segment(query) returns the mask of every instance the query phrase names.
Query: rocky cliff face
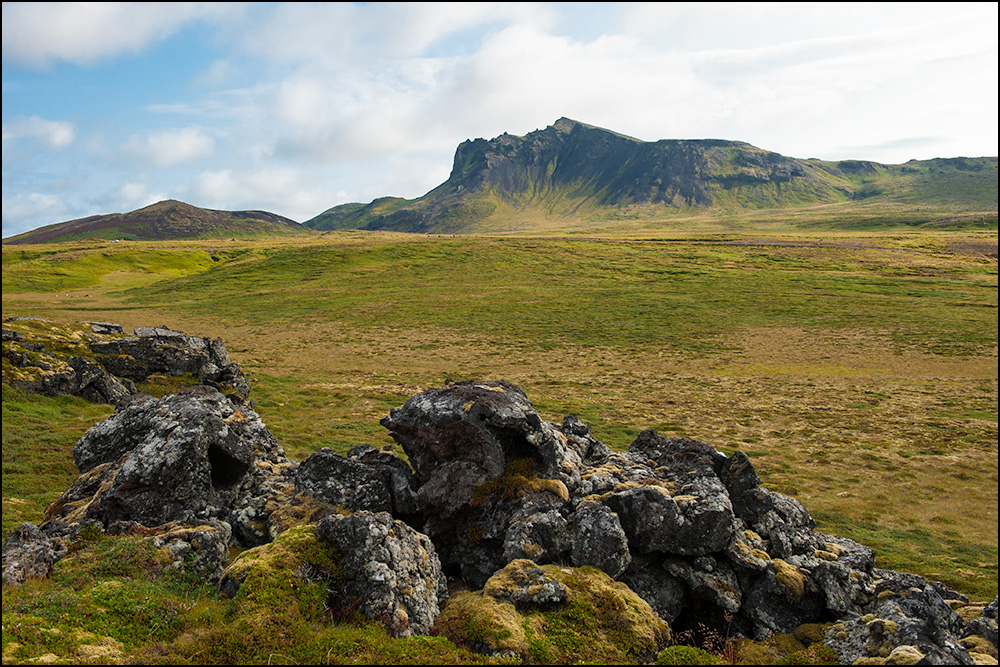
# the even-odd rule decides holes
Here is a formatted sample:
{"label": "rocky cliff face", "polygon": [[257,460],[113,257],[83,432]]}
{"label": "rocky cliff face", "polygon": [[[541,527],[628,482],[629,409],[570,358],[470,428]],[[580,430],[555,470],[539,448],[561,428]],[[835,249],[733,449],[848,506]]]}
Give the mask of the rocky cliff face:
{"label": "rocky cliff face", "polygon": [[[741,451],[729,457],[702,442],[643,431],[626,451],[612,451],[573,416],[558,424],[541,419],[522,390],[511,383],[467,381],[423,391],[381,420],[410,463],[387,451],[357,446],[346,457],[325,449],[298,463],[289,460],[253,410],[202,384],[159,399],[139,395],[119,402],[113,417],[87,431],[73,451],[82,475],[49,510],[39,526],[24,524],[4,543],[4,585],[44,575],[81,529],[144,535],[174,556],[175,566],[193,568],[219,583],[224,594],[250,596],[270,570],[326,586],[330,609],[376,617],[397,637],[430,632],[448,599],[448,580],[484,591],[461,599],[442,627],[459,633],[481,613],[564,606],[569,585],[602,586],[614,591],[616,608],[637,610],[628,622],[649,635],[641,651],[653,656],[675,629],[706,627],[759,639],[812,624],[826,624],[825,642],[844,660],[881,659],[900,651],[930,663],[972,664],[973,658],[960,640],[975,633],[996,643],[995,603],[970,624],[951,608],[969,601],[943,584],[877,568],[874,552],[855,541],[817,532],[807,509],[796,500],[762,487],[751,461]],[[501,639],[478,644],[489,654],[511,650]],[[226,546],[250,548],[229,565]],[[592,583],[597,570],[607,583]]]}
{"label": "rocky cliff face", "polygon": [[720,204],[742,207],[778,207],[805,201],[819,203],[844,198],[851,184],[809,163],[762,150],[744,142],[717,140],[666,140],[646,142],[562,117],[551,126],[522,137],[504,134],[491,140],[477,139],[461,143],[456,152],[450,179],[428,194],[396,210],[371,217],[363,228],[402,231],[464,231],[490,215],[502,204],[518,207],[535,205],[567,214],[595,209],[707,207]]}

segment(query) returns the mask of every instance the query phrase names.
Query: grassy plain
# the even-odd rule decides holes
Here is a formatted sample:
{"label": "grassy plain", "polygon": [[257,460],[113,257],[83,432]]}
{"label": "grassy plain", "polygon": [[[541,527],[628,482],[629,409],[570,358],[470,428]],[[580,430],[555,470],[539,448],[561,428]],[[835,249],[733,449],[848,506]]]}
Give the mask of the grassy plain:
{"label": "grassy plain", "polygon": [[[684,231],[648,229],[641,236],[559,233],[547,237],[491,236],[438,237],[352,232],[273,240],[123,243],[88,242],[3,248],[3,315],[119,322],[127,328],[161,324],[193,334],[223,338],[233,359],[255,378],[252,396],[263,419],[294,459],[326,446],[343,452],[356,443],[390,443],[378,420],[415,393],[455,378],[505,379],[520,384],[546,419],[576,413],[611,447],[625,449],[642,428],[701,439],[728,453],[746,450],[767,486],[802,500],[825,532],[849,536],[876,549],[880,566],[924,574],[984,600],[997,594],[997,220],[964,221],[960,229],[870,231],[862,215],[850,229],[811,231],[799,212],[796,219],[692,222]],[[70,448],[85,429],[112,410],[77,400],[31,397],[3,388],[3,534],[22,520],[38,521],[44,506],[75,479]]]}

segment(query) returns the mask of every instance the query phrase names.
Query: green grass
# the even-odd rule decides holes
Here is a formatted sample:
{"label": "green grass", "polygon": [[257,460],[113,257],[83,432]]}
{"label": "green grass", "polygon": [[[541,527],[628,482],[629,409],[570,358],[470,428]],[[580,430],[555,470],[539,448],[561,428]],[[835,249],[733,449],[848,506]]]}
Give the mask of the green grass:
{"label": "green grass", "polygon": [[87,429],[111,415],[113,408],[107,405],[97,405],[76,397],[46,398],[20,391],[4,384],[2,388],[3,534],[7,535],[22,522],[38,522],[48,504],[54,501],[79,476],[71,453],[73,447]]}
{"label": "green grass", "polygon": [[[542,238],[436,238],[335,232],[319,238],[226,243],[211,250],[197,244],[67,244],[4,249],[3,315],[121,322],[128,327],[163,324],[195,335],[223,337],[232,357],[254,378],[251,395],[264,422],[296,461],[325,446],[343,453],[356,444],[384,445],[392,441],[377,421],[414,394],[453,379],[506,379],[521,385],[545,420],[575,413],[614,449],[625,449],[643,428],[704,440],[728,454],[745,449],[768,487],[798,497],[826,532],[845,535],[877,550],[879,565],[940,579],[977,599],[996,595],[997,266],[995,258],[955,248],[996,248],[995,219],[989,232],[801,233],[819,213],[802,211],[759,225],[749,213],[724,234],[715,222],[644,239]],[[260,617],[239,622],[229,603],[182,585],[149,583],[136,572],[63,576],[4,595],[4,651],[13,642],[70,657],[92,639],[75,639],[65,610],[96,605],[125,613],[146,596],[161,596],[146,625],[163,629],[141,640],[138,627],[91,610],[86,632],[121,642],[131,658],[151,662],[237,661],[471,662],[479,659],[439,637],[392,641],[378,626]],[[71,448],[86,429],[113,410],[77,399],[32,396],[3,387],[3,534],[23,521],[39,521],[45,509],[76,477]],[[107,578],[123,582],[118,599],[99,586]],[[564,650],[534,637],[538,655]],[[158,395],[175,387],[167,383],[144,388]],[[887,212],[873,206],[869,213],[885,222]],[[844,225],[863,221],[858,211]]]}
{"label": "green grass", "polygon": [[131,250],[92,249],[86,246],[71,247],[63,252],[43,253],[4,248],[3,255],[3,294],[34,292],[55,292],[99,285],[103,277],[113,272],[122,272],[163,276],[177,276],[208,269],[213,263],[209,253],[203,250],[164,250],[145,248]]}
{"label": "green grass", "polygon": [[516,341],[552,348],[563,344],[618,346],[645,343],[694,350],[714,350],[717,336],[745,327],[885,328],[894,342],[955,354],[995,342],[996,320],[995,264],[913,262],[888,275],[882,253],[840,249],[759,251],[715,245],[502,239],[437,240],[345,248],[318,246],[283,250],[266,257],[136,288],[125,294],[126,305],[147,304],[189,314],[278,326],[293,321],[331,320],[360,327],[379,327],[388,330],[433,326],[487,339],[495,345]]}

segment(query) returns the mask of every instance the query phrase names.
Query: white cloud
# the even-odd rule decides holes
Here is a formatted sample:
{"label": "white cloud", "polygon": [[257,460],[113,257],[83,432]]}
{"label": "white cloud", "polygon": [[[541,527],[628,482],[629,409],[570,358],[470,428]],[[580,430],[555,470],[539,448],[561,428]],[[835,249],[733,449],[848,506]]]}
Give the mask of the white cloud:
{"label": "white cloud", "polygon": [[29,2],[4,2],[2,9],[2,40],[3,57],[31,67],[46,68],[57,62],[68,62],[84,65],[125,54],[139,53],[147,47],[174,34],[187,24],[202,19],[219,19],[243,10],[229,3],[195,3]]}
{"label": "white cloud", "polygon": [[8,194],[5,187],[2,199],[2,234],[4,238],[22,233],[41,226],[65,219],[69,207],[63,199],[52,194],[33,192],[22,194]]}
{"label": "white cloud", "polygon": [[555,20],[555,12],[544,5],[533,3],[495,3],[458,2],[454,3],[280,3],[268,9],[265,19],[249,21],[230,31],[231,38],[244,52],[276,63],[295,64],[328,70],[351,66],[369,67],[374,63],[421,56],[444,40],[461,40],[464,32],[484,30],[513,21],[549,25]]}
{"label": "white cloud", "polygon": [[175,165],[211,155],[214,147],[214,140],[201,127],[187,127],[158,130],[132,136],[124,146],[124,151],[140,161],[162,167]]}
{"label": "white cloud", "polygon": [[118,212],[130,212],[170,198],[166,193],[151,188],[145,183],[127,182],[107,197],[110,207]]}
{"label": "white cloud", "polygon": [[307,175],[296,169],[288,168],[266,168],[240,171],[229,169],[202,172],[196,179],[190,190],[189,202],[200,207],[227,210],[268,210],[301,222],[332,206],[325,188],[320,187]]}
{"label": "white cloud", "polygon": [[26,137],[34,139],[53,149],[62,149],[72,144],[76,137],[75,125],[67,121],[55,121],[43,119],[37,116],[24,117],[20,116],[2,124],[2,139],[4,143],[12,140]]}

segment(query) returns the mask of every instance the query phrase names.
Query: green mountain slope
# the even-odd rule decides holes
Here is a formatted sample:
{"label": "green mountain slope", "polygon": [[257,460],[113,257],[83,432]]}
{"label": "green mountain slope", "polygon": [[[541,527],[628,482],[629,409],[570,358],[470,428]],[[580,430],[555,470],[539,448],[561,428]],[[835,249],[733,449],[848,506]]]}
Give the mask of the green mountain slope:
{"label": "green mountain slope", "polygon": [[992,211],[995,222],[997,205],[997,158],[953,158],[889,165],[853,160],[835,162],[789,158],[742,142],[711,139],[644,141],[562,117],[551,126],[522,137],[504,134],[492,140],[476,139],[459,144],[449,180],[416,200],[380,199],[367,205],[349,204],[334,208],[303,224],[316,229],[350,228],[432,233],[455,233],[489,231],[516,228],[527,229],[544,221],[582,222],[665,217],[702,212],[733,213],[752,210],[800,208],[825,204],[860,202],[928,206],[936,212],[942,207],[956,211]]}
{"label": "green mountain slope", "polygon": [[312,233],[311,229],[282,216],[262,211],[223,211],[199,208],[176,200],[165,200],[129,213],[92,216],[46,226],[6,239],[4,243],[15,244],[40,243],[89,239],[155,240],[211,238],[248,238],[264,236]]}
{"label": "green mountain slope", "polygon": [[347,203],[332,207],[308,221],[307,226],[318,231],[323,231],[359,228],[375,217],[391,213],[404,206],[411,201],[403,198],[393,197],[381,197],[368,204],[354,203]]}

